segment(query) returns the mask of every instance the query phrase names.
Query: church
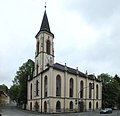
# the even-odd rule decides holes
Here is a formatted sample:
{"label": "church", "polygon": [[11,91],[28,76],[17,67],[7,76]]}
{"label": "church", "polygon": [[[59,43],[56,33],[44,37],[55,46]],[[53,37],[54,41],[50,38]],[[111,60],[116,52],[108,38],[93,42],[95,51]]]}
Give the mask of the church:
{"label": "church", "polygon": [[101,109],[102,101],[102,83],[101,81],[97,79],[95,75],[89,75],[78,70],[78,68],[75,69],[68,66],[66,64],[54,63],[54,35],[51,31],[46,11],[46,9],[45,9],[40,29],[36,35],[35,37],[36,39],[35,63],[35,68],[34,72],[33,77],[32,79],[28,79],[27,88],[28,93],[27,102],[27,109],[33,111],[44,113],[73,112],[79,112],[92,111]]}

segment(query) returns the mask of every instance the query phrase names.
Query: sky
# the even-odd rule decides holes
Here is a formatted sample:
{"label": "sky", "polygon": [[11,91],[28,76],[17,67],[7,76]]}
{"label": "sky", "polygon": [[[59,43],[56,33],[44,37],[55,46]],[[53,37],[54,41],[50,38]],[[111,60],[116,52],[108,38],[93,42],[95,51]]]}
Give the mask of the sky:
{"label": "sky", "polygon": [[67,66],[74,68],[78,67],[81,72],[85,73],[87,69],[88,74],[92,74],[99,75],[102,73],[107,73],[113,76],[116,74],[120,75],[120,43],[120,0],[68,0],[10,0],[0,0],[0,84],[5,84],[9,87],[12,85],[12,81],[16,75],[16,71],[18,71],[20,66],[24,63],[29,59],[35,60],[35,47],[36,41],[35,36],[40,28],[45,8],[44,7],[46,1],[46,9],[51,31],[55,36],[54,40],[55,56],[55,62],[63,64],[67,63]]}

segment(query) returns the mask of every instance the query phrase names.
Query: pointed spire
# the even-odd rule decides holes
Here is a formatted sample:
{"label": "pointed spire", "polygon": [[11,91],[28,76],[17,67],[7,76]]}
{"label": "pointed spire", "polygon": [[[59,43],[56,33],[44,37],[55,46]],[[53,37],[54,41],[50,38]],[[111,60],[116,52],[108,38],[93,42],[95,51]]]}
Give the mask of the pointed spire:
{"label": "pointed spire", "polygon": [[54,39],[54,34],[51,32],[48,19],[47,17],[46,8],[46,1],[45,3],[45,7],[44,5],[45,9],[42,21],[41,26],[39,31],[35,37],[37,38],[37,37],[40,33],[42,31],[46,31],[52,35]]}
{"label": "pointed spire", "polygon": [[47,17],[46,8],[46,3],[45,5],[45,9],[43,19],[41,25],[40,31],[44,31],[51,32],[50,29],[49,22]]}

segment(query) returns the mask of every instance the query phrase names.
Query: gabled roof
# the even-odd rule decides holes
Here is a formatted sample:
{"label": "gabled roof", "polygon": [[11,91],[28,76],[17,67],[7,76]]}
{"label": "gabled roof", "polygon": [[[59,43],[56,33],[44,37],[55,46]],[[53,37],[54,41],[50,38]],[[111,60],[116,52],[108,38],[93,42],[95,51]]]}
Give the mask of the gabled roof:
{"label": "gabled roof", "polygon": [[7,97],[7,95],[4,91],[0,90],[0,95],[3,95]]}

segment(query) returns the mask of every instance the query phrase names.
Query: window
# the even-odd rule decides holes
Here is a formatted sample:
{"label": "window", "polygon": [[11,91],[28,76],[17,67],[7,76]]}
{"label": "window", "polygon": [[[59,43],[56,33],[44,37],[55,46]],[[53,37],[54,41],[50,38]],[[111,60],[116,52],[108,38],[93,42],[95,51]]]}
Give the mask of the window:
{"label": "window", "polygon": [[47,97],[47,85],[48,87],[47,82],[47,76],[45,76],[44,81],[44,97]]}
{"label": "window", "polygon": [[32,102],[30,102],[30,109],[32,112]]}
{"label": "window", "polygon": [[46,43],[46,53],[49,54],[50,54],[50,40],[47,40]]}
{"label": "window", "polygon": [[37,43],[37,56],[39,53],[39,40]]}
{"label": "window", "polygon": [[89,108],[91,111],[91,102],[89,102]]}
{"label": "window", "polygon": [[80,98],[83,98],[84,86],[84,84],[82,80],[80,83]]}
{"label": "window", "polygon": [[98,109],[98,102],[96,102],[96,109]]}
{"label": "window", "polygon": [[30,90],[30,95],[31,93],[30,97],[32,100],[32,82],[31,84],[30,87],[31,85]]}
{"label": "window", "polygon": [[36,68],[36,74],[38,74],[38,69],[39,67],[37,63]]}
{"label": "window", "polygon": [[74,102],[70,101],[70,110],[73,110],[73,103]]}
{"label": "window", "polygon": [[89,98],[92,98],[92,83],[89,83]]}
{"label": "window", "polygon": [[47,102],[45,100],[44,105],[44,112],[47,112]]}
{"label": "window", "polygon": [[36,84],[36,96],[38,96],[38,90],[39,92],[38,88],[38,85],[39,83],[37,79]]}
{"label": "window", "polygon": [[70,93],[69,96],[72,97],[73,97],[73,95],[74,83],[72,77],[70,80],[70,91],[69,89]]}
{"label": "window", "polygon": [[61,96],[61,79],[60,75],[57,75],[56,80],[56,96]]}
{"label": "window", "polygon": [[60,101],[57,101],[56,106],[56,112],[60,112],[61,110],[61,105]]}
{"label": "window", "polygon": [[96,99],[98,99],[98,83],[96,86]]}

